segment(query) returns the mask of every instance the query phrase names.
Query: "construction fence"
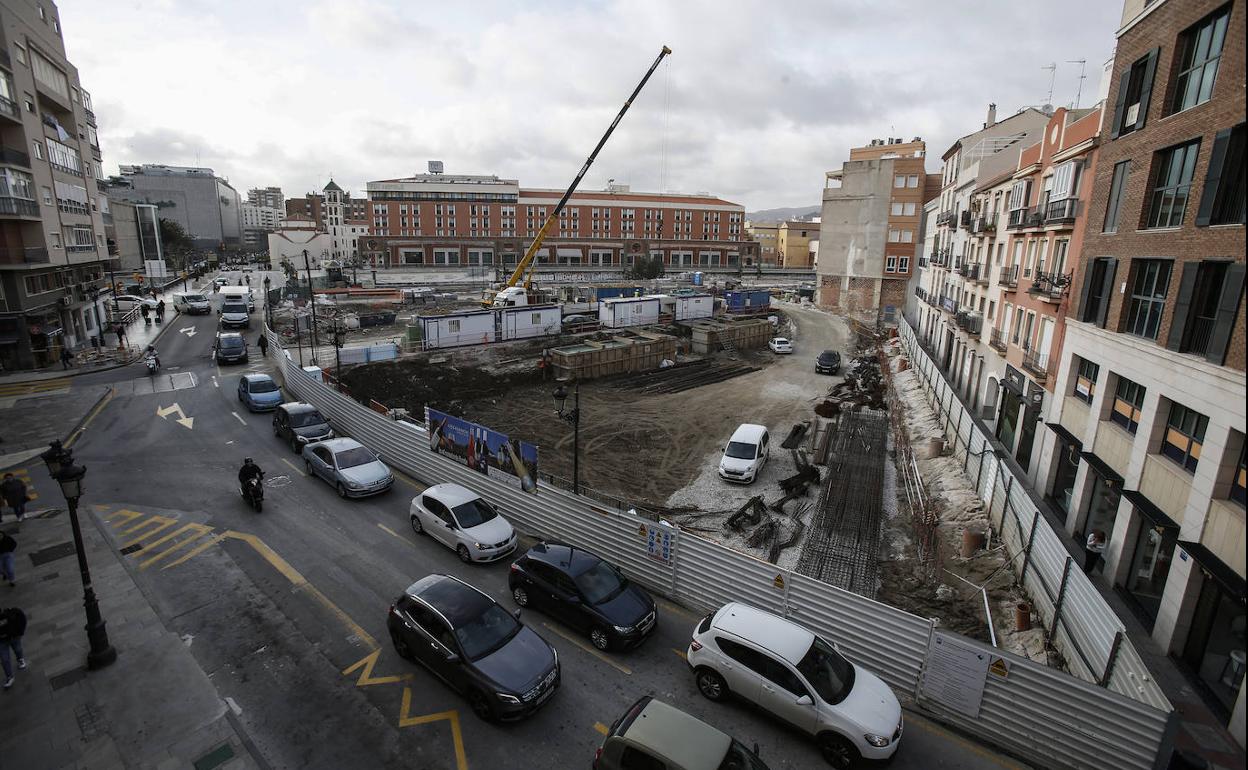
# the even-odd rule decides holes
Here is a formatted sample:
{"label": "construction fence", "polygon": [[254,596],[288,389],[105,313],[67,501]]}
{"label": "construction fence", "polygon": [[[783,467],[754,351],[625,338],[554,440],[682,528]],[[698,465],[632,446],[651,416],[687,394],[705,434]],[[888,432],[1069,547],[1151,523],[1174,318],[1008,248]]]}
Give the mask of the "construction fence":
{"label": "construction fence", "polygon": [[645,587],[693,610],[710,612],[731,601],[744,602],[792,619],[840,646],[850,659],[881,676],[909,706],[1041,767],[1161,768],[1169,757],[1171,710],[1077,678],[965,637],[940,631],[936,622],[828,585],[679,529],[572,493],[541,481],[533,494],[431,452],[424,426],[393,420],[337,392],[320,377],[301,369],[270,330],[270,355],[276,358],[288,393],[314,405],[333,421],[336,429],[379,451],[390,465],[426,484],[454,482],[480,493],[502,506],[518,529],[531,536],[564,540],[596,551]]}

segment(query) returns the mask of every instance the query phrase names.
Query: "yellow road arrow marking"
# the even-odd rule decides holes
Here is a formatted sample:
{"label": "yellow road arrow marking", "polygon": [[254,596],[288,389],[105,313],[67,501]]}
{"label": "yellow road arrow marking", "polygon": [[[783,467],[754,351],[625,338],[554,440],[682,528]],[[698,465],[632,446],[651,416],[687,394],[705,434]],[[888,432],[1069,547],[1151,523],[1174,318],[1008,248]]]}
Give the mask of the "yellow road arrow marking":
{"label": "yellow road arrow marking", "polygon": [[411,688],[405,686],[402,699],[401,713],[399,719],[399,727],[410,727],[445,720],[450,722],[457,766],[458,770],[467,770],[468,766],[457,710],[453,710],[418,716],[411,716],[410,711],[412,695]]}

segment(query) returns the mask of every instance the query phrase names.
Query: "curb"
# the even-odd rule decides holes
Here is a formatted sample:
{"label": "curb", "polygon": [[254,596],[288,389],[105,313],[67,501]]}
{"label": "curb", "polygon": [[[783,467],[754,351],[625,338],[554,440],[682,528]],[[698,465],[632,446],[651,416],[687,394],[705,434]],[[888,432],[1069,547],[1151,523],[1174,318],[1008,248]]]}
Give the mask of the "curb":
{"label": "curb", "polygon": [[[37,383],[53,379],[72,378],[93,374],[111,371],[129,366],[140,359],[137,358],[127,362],[89,369],[80,369],[71,373],[61,374],[57,377],[4,380],[0,381],[0,385],[19,385]],[[147,343],[152,344],[157,341],[171,328],[172,324],[162,324],[162,330]]]}
{"label": "curb", "polygon": [[[111,399],[114,393],[113,387],[101,385],[103,391],[98,399],[85,411],[83,415],[70,430],[62,440],[63,445],[70,444],[74,437],[80,435],[86,423],[90,419],[102,408],[102,404]],[[8,447],[11,451],[5,454],[13,454],[33,450],[44,446],[42,444],[36,445],[26,444],[16,448]],[[18,461],[0,469],[0,471],[7,470],[29,462],[29,459]]]}

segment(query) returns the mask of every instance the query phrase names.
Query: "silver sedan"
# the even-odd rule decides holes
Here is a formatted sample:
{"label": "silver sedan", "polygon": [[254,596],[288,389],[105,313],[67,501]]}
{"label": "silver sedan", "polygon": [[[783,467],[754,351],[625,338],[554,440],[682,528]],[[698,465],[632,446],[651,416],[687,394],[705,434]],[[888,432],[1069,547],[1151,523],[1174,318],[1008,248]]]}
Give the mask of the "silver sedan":
{"label": "silver sedan", "polygon": [[352,438],[335,438],[305,446],[302,452],[308,474],[319,476],[334,487],[341,498],[363,497],[381,493],[391,488],[394,482],[394,476],[390,470],[373,451]]}

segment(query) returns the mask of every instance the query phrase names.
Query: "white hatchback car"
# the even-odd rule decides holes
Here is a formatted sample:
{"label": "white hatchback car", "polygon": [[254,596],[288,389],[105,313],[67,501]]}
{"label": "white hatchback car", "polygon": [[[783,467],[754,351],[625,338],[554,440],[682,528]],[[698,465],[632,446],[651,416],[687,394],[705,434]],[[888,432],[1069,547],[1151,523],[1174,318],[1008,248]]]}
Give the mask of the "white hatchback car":
{"label": "white hatchback car", "polygon": [[780,337],[775,337],[770,340],[768,344],[770,349],[775,353],[780,354],[790,354],[794,351],[791,341],[786,338]]}
{"label": "white hatchback car", "polygon": [[860,758],[883,760],[894,755],[902,733],[901,707],[895,695],[880,678],[844,658],[834,645],[791,621],[744,604],[730,603],[703,619],[695,629],[686,655],[700,693],[717,702],[733,694],[783,719],[816,738],[824,758],[835,767],[852,768]]}
{"label": "white hatchback car", "polygon": [[430,487],[412,500],[409,513],[412,528],[418,534],[426,534],[455,551],[463,562],[491,562],[505,557],[516,549],[517,537],[513,528],[497,509],[474,492],[457,484],[447,483]]}

